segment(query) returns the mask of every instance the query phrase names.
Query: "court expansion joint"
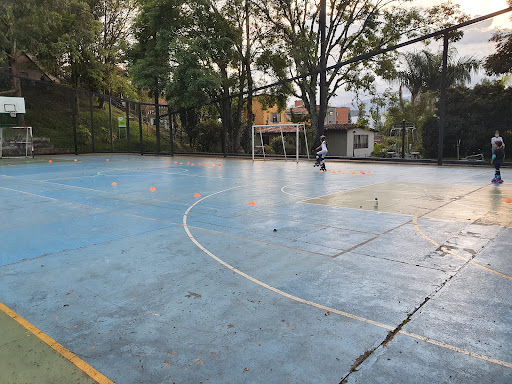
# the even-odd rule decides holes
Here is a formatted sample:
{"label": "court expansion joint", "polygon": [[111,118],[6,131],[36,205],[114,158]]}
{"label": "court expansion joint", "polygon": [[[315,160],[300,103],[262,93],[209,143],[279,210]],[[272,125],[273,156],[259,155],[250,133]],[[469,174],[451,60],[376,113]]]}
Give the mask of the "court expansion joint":
{"label": "court expansion joint", "polygon": [[358,370],[359,366],[363,364],[372,354],[380,348],[385,348],[396,336],[400,334],[409,335],[414,335],[409,333],[401,330],[407,323],[411,321],[413,316],[431,299],[450,281],[470,262],[468,262],[460,267],[456,272],[451,275],[444,281],[429,295],[411,312],[407,316],[394,330],[389,331],[386,337],[378,346],[373,349],[367,351],[357,358],[354,363],[351,367],[350,372],[345,376],[344,376],[340,382],[340,384],[346,384],[350,375],[354,372]]}
{"label": "court expansion joint", "polygon": [[343,383],[349,375],[357,369],[375,350],[381,346],[385,347],[399,334],[418,340],[458,353],[512,369],[512,363],[504,361],[480,354],[420,335],[402,330],[403,327],[411,320],[415,313],[419,310],[456,275],[463,269],[464,265],[442,283],[411,312],[402,323],[395,327],[333,308],[295,296],[276,288],[253,277],[229,264],[215,255],[207,249],[193,236],[187,223],[188,216],[193,208],[199,203],[212,196],[235,189],[243,187],[244,186],[236,186],[236,187],[225,189],[203,197],[195,202],[187,209],[183,216],[183,228],[192,242],[207,255],[228,269],[242,277],[260,286],[273,292],[296,302],[339,315],[343,317],[371,325],[387,330],[388,334],[384,340],[374,349],[366,352],[357,359],[348,375],[343,378],[341,382]]}

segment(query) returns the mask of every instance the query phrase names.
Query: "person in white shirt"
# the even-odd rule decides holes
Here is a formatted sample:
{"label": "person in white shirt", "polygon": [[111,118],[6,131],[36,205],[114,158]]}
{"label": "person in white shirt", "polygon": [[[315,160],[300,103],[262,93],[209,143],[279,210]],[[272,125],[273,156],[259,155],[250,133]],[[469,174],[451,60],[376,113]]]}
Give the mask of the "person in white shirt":
{"label": "person in white shirt", "polygon": [[502,137],[500,135],[498,130],[495,131],[495,136],[491,138],[491,144],[492,148],[491,150],[491,154],[494,154],[495,148],[496,150],[495,143],[496,141],[500,141],[502,144],[503,149],[505,146],[505,144]]}
{"label": "person in white shirt", "polygon": [[325,157],[328,151],[326,138],[324,135],[320,136],[321,144],[321,145],[314,149],[318,151],[316,155],[316,162],[314,166],[320,166],[322,171],[326,171],[325,164]]}

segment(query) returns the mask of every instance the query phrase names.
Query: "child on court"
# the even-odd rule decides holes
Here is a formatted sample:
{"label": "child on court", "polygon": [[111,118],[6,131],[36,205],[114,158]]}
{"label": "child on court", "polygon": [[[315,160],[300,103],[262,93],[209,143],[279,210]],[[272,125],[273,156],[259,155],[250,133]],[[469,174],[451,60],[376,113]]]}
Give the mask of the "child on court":
{"label": "child on court", "polygon": [[503,145],[502,141],[498,140],[497,139],[494,143],[495,146],[494,151],[492,157],[491,164],[494,164],[495,170],[495,176],[492,180],[493,183],[501,183],[504,181],[501,179],[500,168],[501,166],[503,161],[504,155]]}
{"label": "child on court", "polygon": [[316,155],[316,162],[313,166],[320,166],[322,171],[326,171],[325,164],[325,157],[328,150],[327,145],[326,137],[324,135],[320,136],[321,144],[321,145],[314,149],[318,151]]}

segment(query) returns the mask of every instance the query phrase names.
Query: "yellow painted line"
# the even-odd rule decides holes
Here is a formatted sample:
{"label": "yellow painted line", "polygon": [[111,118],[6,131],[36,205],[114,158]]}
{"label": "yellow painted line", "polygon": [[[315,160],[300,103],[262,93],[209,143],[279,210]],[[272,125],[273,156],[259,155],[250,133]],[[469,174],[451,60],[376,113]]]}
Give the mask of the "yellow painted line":
{"label": "yellow painted line", "polygon": [[433,240],[424,233],[420,228],[418,224],[418,217],[421,210],[419,210],[413,218],[413,223],[417,232],[424,238],[428,241],[434,245],[438,247],[444,252],[463,260],[477,267],[512,281],[512,277],[486,267],[471,260],[459,255],[451,250],[445,247],[443,247],[438,243]]}
{"label": "yellow painted line", "polygon": [[496,359],[483,355],[479,354],[457,347],[441,342],[419,335],[405,331],[400,330],[399,333],[437,346],[454,351],[455,352],[463,354],[483,360],[492,363],[503,366],[508,368],[512,368],[512,363],[507,362]]}
{"label": "yellow painted line", "polygon": [[98,383],[101,384],[116,384],[111,380],[109,379],[87,363],[50,337],[33,325],[6,306],[0,302],[0,310],[17,322],[57,352]]}
{"label": "yellow painted line", "polygon": [[[236,188],[240,188],[241,186],[227,189],[206,196],[198,200],[187,209],[183,217],[183,226],[188,236],[196,246],[213,259],[235,273],[262,287],[289,299],[301,303],[339,315],[348,318],[372,325],[391,331],[396,328],[391,326],[343,311],[297,297],[288,293],[271,286],[247,274],[229,264],[215,255],[198,242],[192,234],[187,224],[188,215],[192,208],[204,200],[210,197]],[[475,353],[438,341],[416,334],[403,331],[398,332],[402,334],[420,340],[460,353],[502,366],[512,368],[512,363],[496,359],[483,355]]]}

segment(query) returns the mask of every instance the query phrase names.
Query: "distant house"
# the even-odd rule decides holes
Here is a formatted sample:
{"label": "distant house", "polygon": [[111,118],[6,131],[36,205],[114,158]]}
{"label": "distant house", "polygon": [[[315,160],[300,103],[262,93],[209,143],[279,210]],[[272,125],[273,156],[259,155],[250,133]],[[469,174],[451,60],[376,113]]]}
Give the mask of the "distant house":
{"label": "distant house", "polygon": [[[18,56],[17,61],[17,75],[23,77],[33,80],[39,80],[56,83],[60,83],[59,79],[48,72],[38,61],[35,56],[27,53],[23,53]],[[9,66],[5,66],[0,69],[3,72],[9,72]]]}
{"label": "distant house", "polygon": [[326,124],[324,130],[328,144],[328,156],[359,157],[370,157],[373,151],[374,145],[374,129],[365,129],[352,124]]}
{"label": "distant house", "polygon": [[[326,124],[324,128],[325,133],[328,143],[328,156],[355,157],[370,157],[374,148],[374,130],[362,128],[353,124]],[[282,131],[284,135],[296,135],[296,126],[284,125],[279,127],[268,127],[260,128],[264,145],[269,145],[274,137],[280,137]],[[315,147],[317,143],[310,143],[310,147]],[[259,130],[257,130],[255,135],[259,135]],[[300,132],[302,142],[303,139],[302,132]]]}
{"label": "distant house", "polygon": [[[350,109],[345,107],[332,107],[328,106],[326,112],[326,116],[323,124],[349,124],[349,113]],[[304,106],[303,100],[296,100],[293,107],[286,110],[286,122],[292,122],[292,116],[302,116],[303,118],[300,122],[307,122],[309,112]],[[317,106],[317,110],[319,110],[319,106]]]}
{"label": "distant house", "polygon": [[[258,96],[253,98],[252,110],[253,116],[253,125],[265,125],[285,123],[286,119],[285,111],[279,111],[277,105],[266,108],[262,105],[258,99]],[[244,116],[247,121],[247,110],[244,111]]]}

